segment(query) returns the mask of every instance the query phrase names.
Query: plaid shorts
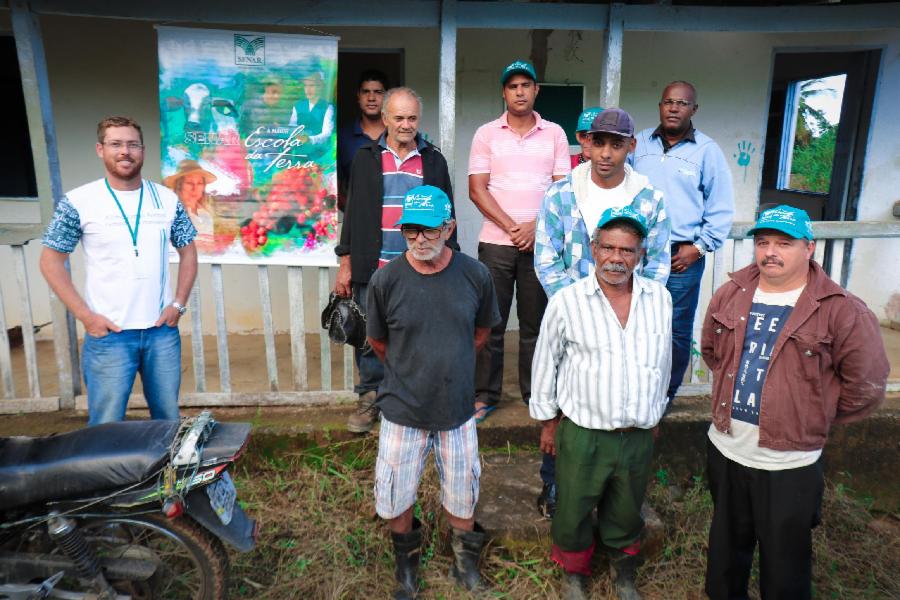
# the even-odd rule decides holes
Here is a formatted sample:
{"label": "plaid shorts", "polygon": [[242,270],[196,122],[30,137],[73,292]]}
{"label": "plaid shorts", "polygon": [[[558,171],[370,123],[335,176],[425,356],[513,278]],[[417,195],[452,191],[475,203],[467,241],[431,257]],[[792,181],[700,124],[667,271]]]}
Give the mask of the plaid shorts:
{"label": "plaid shorts", "polygon": [[432,431],[408,427],[392,423],[382,416],[380,430],[374,492],[376,501],[376,511],[381,518],[390,519],[400,516],[415,503],[417,492],[428,454],[433,448],[441,489],[441,503],[452,516],[463,519],[471,518],[474,514],[479,494],[479,483],[481,470],[475,421],[473,417],[458,428],[446,431]]}

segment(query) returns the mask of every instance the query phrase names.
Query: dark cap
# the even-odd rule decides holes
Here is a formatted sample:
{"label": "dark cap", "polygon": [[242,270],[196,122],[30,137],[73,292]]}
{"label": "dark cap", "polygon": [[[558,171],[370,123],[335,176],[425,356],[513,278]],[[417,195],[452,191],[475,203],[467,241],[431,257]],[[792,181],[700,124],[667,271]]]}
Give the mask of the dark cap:
{"label": "dark cap", "polygon": [[634,137],[634,126],[633,121],[629,114],[620,108],[607,108],[600,113],[593,121],[589,133],[608,133],[628,138]]}

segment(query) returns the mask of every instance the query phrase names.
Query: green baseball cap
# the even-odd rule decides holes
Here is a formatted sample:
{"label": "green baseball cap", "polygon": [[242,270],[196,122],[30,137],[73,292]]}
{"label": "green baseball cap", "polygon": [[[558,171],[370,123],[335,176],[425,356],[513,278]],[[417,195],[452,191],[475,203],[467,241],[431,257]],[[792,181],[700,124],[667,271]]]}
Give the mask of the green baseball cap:
{"label": "green baseball cap", "polygon": [[766,210],[761,213],[754,227],[747,233],[752,236],[761,230],[776,230],[796,239],[805,239],[810,240],[814,239],[811,222],[806,211],[798,208],[786,205],[780,205]]}
{"label": "green baseball cap", "polygon": [[408,191],[403,200],[401,218],[395,225],[413,224],[431,228],[438,227],[451,218],[451,205],[448,195],[442,190],[432,185],[416,186]]}
{"label": "green baseball cap", "polygon": [[583,110],[579,116],[575,132],[588,132],[592,127],[593,120],[604,110],[602,107],[591,107]]}
{"label": "green baseball cap", "polygon": [[641,232],[642,237],[646,238],[648,234],[648,228],[646,218],[629,205],[621,207],[615,207],[606,209],[601,215],[596,227],[602,228],[611,223],[617,221],[625,221],[636,227]]}
{"label": "green baseball cap", "polygon": [[508,79],[514,75],[519,74],[526,75],[534,81],[538,80],[533,66],[530,62],[522,60],[516,60],[505,68],[501,75],[501,85],[505,85]]}

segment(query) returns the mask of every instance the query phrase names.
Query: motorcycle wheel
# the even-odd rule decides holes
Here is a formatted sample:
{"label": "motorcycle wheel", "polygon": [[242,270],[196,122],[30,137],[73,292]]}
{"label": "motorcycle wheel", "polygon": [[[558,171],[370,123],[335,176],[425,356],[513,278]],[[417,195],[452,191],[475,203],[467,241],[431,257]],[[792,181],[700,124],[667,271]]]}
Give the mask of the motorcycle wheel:
{"label": "motorcycle wheel", "polygon": [[98,558],[132,558],[156,563],[156,572],[147,580],[109,580],[119,594],[128,594],[134,600],[225,600],[227,589],[228,558],[220,541],[186,516],[171,520],[157,515],[111,517],[83,522],[80,527],[88,543]]}

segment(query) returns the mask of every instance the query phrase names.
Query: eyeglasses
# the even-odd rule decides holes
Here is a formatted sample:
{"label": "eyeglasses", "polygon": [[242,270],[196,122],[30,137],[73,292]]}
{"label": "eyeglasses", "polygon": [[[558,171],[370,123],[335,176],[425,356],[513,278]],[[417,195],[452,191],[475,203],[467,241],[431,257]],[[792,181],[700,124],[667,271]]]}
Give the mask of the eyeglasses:
{"label": "eyeglasses", "polygon": [[674,107],[685,108],[694,106],[695,103],[684,100],[665,99],[659,102],[660,106],[664,105],[667,107]]}
{"label": "eyeglasses", "polygon": [[129,142],[125,143],[120,141],[114,141],[112,142],[103,142],[102,145],[110,148],[114,151],[119,151],[126,147],[128,151],[133,151],[135,152],[143,150],[144,147],[143,144],[135,142]]}
{"label": "eyeglasses", "polygon": [[412,226],[401,226],[401,232],[405,239],[411,241],[415,241],[418,237],[420,233],[423,235],[426,240],[433,241],[439,238],[443,230],[443,227],[433,228],[428,228]]}

